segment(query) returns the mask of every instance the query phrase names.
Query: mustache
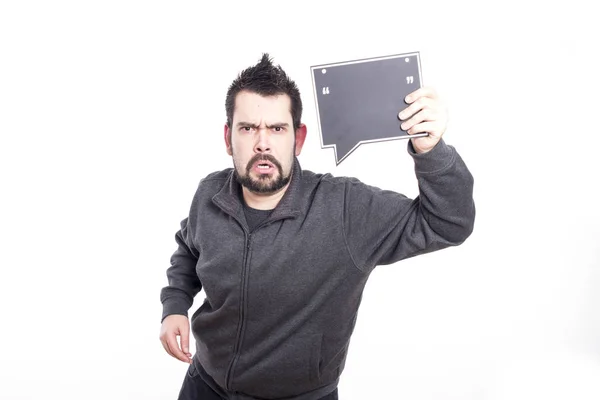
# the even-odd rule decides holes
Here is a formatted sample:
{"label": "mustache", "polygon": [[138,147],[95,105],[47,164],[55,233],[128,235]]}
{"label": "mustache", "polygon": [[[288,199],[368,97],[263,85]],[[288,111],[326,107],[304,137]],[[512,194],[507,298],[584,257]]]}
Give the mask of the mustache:
{"label": "mustache", "polygon": [[250,159],[245,170],[249,173],[252,167],[252,165],[259,161],[267,161],[273,164],[280,172],[282,171],[282,167],[281,165],[275,157],[269,154],[257,154]]}

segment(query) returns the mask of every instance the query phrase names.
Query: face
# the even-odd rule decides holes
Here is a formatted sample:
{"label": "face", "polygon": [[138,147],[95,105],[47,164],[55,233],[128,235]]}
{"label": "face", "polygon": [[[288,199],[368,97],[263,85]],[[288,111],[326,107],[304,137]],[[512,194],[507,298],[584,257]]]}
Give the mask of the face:
{"label": "face", "polygon": [[232,156],[237,178],[243,186],[254,193],[267,195],[276,193],[287,186],[291,176],[294,158],[300,154],[306,134],[306,128],[303,124],[294,134],[290,97],[284,94],[264,97],[255,93],[243,91],[236,96],[235,108],[231,127],[225,125],[224,131],[227,153]]}

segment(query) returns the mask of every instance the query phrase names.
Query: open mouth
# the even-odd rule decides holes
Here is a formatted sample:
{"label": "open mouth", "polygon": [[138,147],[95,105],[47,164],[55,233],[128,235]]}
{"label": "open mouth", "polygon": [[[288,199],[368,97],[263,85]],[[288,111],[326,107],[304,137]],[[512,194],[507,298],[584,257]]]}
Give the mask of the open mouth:
{"label": "open mouth", "polygon": [[253,168],[256,173],[261,174],[265,174],[274,172],[276,168],[275,167],[271,162],[263,160],[260,160],[255,163]]}
{"label": "open mouth", "polygon": [[272,165],[269,163],[259,163],[257,166],[258,169],[264,169],[262,170],[272,168]]}

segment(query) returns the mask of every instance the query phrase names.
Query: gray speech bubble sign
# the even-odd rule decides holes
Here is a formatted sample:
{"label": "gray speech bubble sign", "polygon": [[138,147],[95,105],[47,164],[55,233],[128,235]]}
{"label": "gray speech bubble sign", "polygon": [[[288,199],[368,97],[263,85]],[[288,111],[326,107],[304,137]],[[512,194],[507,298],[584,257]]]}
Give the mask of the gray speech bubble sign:
{"label": "gray speech bubble sign", "polygon": [[361,144],[408,138],[427,135],[410,135],[400,127],[402,122],[398,117],[398,113],[408,106],[404,97],[422,86],[421,77],[421,66],[419,52],[401,54],[358,60],[311,66],[312,79],[322,148],[334,147],[337,166]]}

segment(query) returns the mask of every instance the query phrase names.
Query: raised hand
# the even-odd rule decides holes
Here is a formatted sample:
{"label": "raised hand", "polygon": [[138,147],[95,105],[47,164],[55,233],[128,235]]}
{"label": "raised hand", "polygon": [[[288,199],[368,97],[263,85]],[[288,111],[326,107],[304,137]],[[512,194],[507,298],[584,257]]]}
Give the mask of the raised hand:
{"label": "raised hand", "polygon": [[428,136],[419,137],[410,139],[417,153],[425,153],[432,149],[439,141],[443,135],[446,129],[448,120],[448,113],[446,107],[435,90],[429,87],[422,87],[408,95],[405,99],[409,105],[399,113],[399,117],[402,121],[401,128],[407,131],[409,135],[427,132]]}

